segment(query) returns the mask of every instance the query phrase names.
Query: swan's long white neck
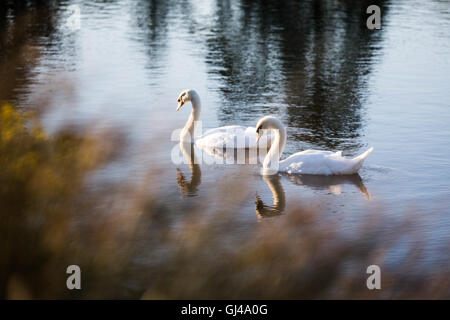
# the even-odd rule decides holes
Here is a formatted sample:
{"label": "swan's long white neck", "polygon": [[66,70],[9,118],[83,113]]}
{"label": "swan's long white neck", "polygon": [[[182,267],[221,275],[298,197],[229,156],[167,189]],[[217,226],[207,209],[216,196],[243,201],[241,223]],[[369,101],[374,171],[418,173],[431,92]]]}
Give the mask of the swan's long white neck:
{"label": "swan's long white neck", "polygon": [[282,123],[277,119],[271,117],[269,124],[270,125],[266,128],[275,129],[275,138],[268,153],[267,154],[264,161],[263,166],[264,169],[277,169],[278,171],[279,160],[284,150],[286,142],[286,130]]}
{"label": "swan's long white neck", "polygon": [[180,141],[188,142],[193,143],[194,141],[194,137],[195,129],[200,118],[201,108],[201,103],[199,95],[195,91],[191,91],[189,94],[192,107],[192,111],[180,135]]}

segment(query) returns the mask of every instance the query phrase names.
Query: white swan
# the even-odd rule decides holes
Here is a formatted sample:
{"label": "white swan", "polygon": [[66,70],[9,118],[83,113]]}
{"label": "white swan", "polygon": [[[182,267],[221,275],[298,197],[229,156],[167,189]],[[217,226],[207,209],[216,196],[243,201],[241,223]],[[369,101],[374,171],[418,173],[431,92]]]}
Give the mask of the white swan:
{"label": "white swan", "polygon": [[286,131],[282,123],[278,119],[271,116],[266,116],[259,120],[256,127],[256,131],[259,138],[265,130],[272,129],[276,130],[274,141],[263,163],[263,174],[271,174],[275,171],[286,172],[292,174],[338,175],[353,174],[359,170],[367,156],[372,152],[373,148],[371,148],[362,154],[352,159],[344,158],[341,151],[337,152],[313,150],[308,150],[296,153],[283,160],[279,160],[286,143]]}
{"label": "white swan", "polygon": [[[195,144],[200,148],[221,148],[234,148],[238,149],[243,148],[257,148],[257,145],[270,146],[271,138],[269,135],[264,135],[259,144],[256,139],[257,135],[254,127],[234,126],[224,126],[217,128],[211,129],[207,131],[201,136],[195,139]],[[188,89],[181,92],[177,100],[178,104],[177,111],[179,111],[186,102],[191,102],[192,106],[192,111],[185,126],[180,133],[180,141],[190,143],[194,143],[195,131],[197,124],[200,119],[201,105],[200,97],[196,91],[191,89]]]}

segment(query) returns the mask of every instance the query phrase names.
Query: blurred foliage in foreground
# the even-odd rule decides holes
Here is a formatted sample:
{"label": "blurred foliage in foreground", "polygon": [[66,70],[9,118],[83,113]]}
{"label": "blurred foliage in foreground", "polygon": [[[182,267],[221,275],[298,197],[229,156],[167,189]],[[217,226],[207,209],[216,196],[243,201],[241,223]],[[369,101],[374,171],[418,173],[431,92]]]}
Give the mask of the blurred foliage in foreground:
{"label": "blurred foliage in foreground", "polygon": [[[371,219],[356,235],[344,236],[338,225],[325,223],[316,209],[299,207],[280,218],[263,220],[248,231],[236,233],[241,223],[232,206],[216,206],[217,200],[233,203],[244,201],[242,192],[223,183],[210,193],[208,201],[173,212],[162,204],[161,194],[153,194],[146,186],[159,183],[156,176],[150,173],[142,186],[128,183],[89,183],[89,177],[120,154],[121,140],[111,132],[99,134],[85,128],[68,127],[49,137],[42,128],[37,115],[22,112],[9,105],[1,107],[0,128],[0,298],[146,298],[150,299],[181,298],[393,298],[450,298],[448,264],[430,267],[422,263],[423,249],[418,243],[402,247],[404,260],[389,264],[389,253],[398,246],[398,240],[412,234],[415,220],[397,222]],[[82,272],[82,290],[69,291],[66,287],[66,267],[72,264],[80,265]],[[369,291],[366,286],[366,267],[372,264],[380,265],[382,272],[382,290]]]}

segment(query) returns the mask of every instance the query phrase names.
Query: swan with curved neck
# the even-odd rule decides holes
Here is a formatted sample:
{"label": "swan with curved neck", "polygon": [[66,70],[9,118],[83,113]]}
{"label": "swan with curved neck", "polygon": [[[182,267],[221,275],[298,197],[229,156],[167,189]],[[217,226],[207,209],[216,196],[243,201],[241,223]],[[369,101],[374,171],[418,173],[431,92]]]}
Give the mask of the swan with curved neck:
{"label": "swan with curved neck", "polygon": [[208,130],[201,136],[195,139],[195,130],[200,119],[201,107],[202,109],[200,98],[197,92],[192,89],[188,89],[181,92],[177,99],[178,103],[177,110],[178,112],[187,102],[191,102],[192,110],[187,122],[186,123],[180,134],[180,141],[191,143],[195,143],[200,148],[231,148],[235,149],[244,148],[256,148],[259,146],[270,146],[271,142],[271,135],[264,135],[259,144],[256,140],[256,132],[254,127],[234,126],[225,126]]}
{"label": "swan with curved neck", "polygon": [[195,129],[199,120],[200,120],[201,104],[200,98],[198,94],[195,90],[183,90],[180,94],[177,100],[178,101],[178,105],[176,110],[179,111],[183,106],[187,102],[191,102],[192,106],[192,110],[187,122],[181,132],[180,137],[180,141],[187,142],[192,142],[194,137]]}
{"label": "swan with curved neck", "polygon": [[275,138],[265,159],[263,165],[263,174],[271,174],[278,171],[296,174],[334,175],[356,174],[361,167],[364,161],[372,151],[373,147],[362,154],[351,159],[343,157],[341,151],[337,152],[314,150],[307,150],[300,152],[294,154],[285,159],[280,161],[280,158],[286,143],[286,130],[281,121],[274,117],[270,116],[266,116],[259,120],[256,127],[257,137],[257,141],[265,131],[270,129],[275,130]]}

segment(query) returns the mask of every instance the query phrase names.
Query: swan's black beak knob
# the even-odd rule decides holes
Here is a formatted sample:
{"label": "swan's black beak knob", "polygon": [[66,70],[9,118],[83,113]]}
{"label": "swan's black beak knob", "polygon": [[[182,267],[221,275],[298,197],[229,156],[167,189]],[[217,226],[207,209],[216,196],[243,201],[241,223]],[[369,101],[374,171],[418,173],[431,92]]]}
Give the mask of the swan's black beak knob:
{"label": "swan's black beak knob", "polygon": [[258,143],[261,137],[261,135],[259,131],[257,134],[256,143]]}
{"label": "swan's black beak knob", "polygon": [[177,107],[176,111],[179,111],[182,107],[184,105],[184,101],[181,99],[179,99],[178,102],[179,102]]}

